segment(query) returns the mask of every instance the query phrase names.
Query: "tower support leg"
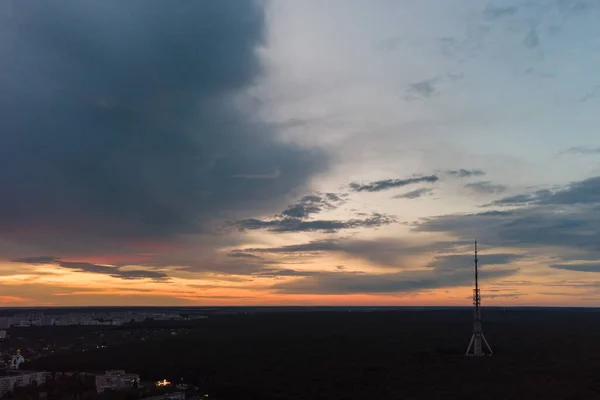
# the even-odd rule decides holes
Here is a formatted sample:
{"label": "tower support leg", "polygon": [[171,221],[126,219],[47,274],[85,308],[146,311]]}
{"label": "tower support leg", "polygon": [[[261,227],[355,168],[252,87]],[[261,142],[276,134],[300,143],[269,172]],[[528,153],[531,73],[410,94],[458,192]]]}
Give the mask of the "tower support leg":
{"label": "tower support leg", "polygon": [[467,349],[466,351],[466,355],[470,355],[471,348],[473,344],[474,340],[474,335],[472,335]]}

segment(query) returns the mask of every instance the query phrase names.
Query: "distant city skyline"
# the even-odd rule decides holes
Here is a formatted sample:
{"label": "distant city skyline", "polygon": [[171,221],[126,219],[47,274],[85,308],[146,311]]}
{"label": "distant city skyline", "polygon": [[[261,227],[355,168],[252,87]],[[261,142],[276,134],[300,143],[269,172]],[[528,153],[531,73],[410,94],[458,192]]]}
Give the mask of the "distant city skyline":
{"label": "distant city skyline", "polygon": [[167,2],[142,0],[82,2],[71,0],[57,2],[11,0],[0,3],[0,187],[0,307],[107,305],[345,305],[470,306],[472,299],[473,241],[479,241],[482,306],[600,306],[600,136],[596,132],[600,124],[600,4],[594,0],[558,1],[450,1],[342,0],[194,2],[173,6]]}

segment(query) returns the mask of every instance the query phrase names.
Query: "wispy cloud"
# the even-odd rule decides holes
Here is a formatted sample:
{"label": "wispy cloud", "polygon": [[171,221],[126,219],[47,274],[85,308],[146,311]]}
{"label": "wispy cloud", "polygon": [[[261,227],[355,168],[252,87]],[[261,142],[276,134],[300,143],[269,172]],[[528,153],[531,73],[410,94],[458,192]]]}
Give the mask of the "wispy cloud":
{"label": "wispy cloud", "polygon": [[471,170],[464,169],[460,168],[462,169],[454,170],[447,170],[446,172],[447,174],[462,178],[467,178],[477,176],[482,176],[486,174],[485,170],[479,169],[469,169]]}
{"label": "wispy cloud", "polygon": [[415,199],[430,195],[433,193],[433,189],[427,188],[421,188],[406,193],[393,196],[393,198],[398,199]]}
{"label": "wispy cloud", "polygon": [[582,263],[580,264],[554,264],[549,266],[550,268],[557,269],[572,271],[581,272],[600,272],[600,263]]}
{"label": "wispy cloud", "polygon": [[438,79],[434,77],[433,79],[429,79],[413,83],[409,85],[407,91],[409,95],[418,95],[422,97],[427,98],[433,96],[436,92],[435,84]]}
{"label": "wispy cloud", "polygon": [[588,155],[595,155],[600,154],[600,147],[584,146],[578,146],[576,147],[572,147],[568,149],[561,152],[560,154],[567,154]]}
{"label": "wispy cloud", "polygon": [[473,191],[477,193],[484,194],[499,194],[504,192],[508,189],[506,185],[498,184],[494,184],[489,181],[481,181],[477,182],[467,183],[464,187]]}
{"label": "wispy cloud", "polygon": [[402,179],[389,179],[377,181],[372,182],[363,184],[359,183],[351,183],[350,187],[353,191],[360,192],[366,191],[367,192],[377,192],[419,183],[434,183],[438,181],[439,177],[435,175],[429,175],[427,176],[422,176],[410,178]]}
{"label": "wispy cloud", "polygon": [[487,293],[484,293],[481,297],[485,299],[502,298],[518,298],[522,296],[526,296],[528,294],[522,293],[495,293],[491,294]]}
{"label": "wispy cloud", "polygon": [[501,7],[493,6],[490,2],[483,12],[484,17],[487,19],[491,19],[493,20],[516,15],[519,9],[515,6],[511,6]]}
{"label": "wispy cloud", "polygon": [[523,43],[527,48],[532,49],[538,46],[539,42],[539,37],[536,30],[537,29],[531,28],[525,37],[523,41]]}
{"label": "wispy cloud", "polygon": [[40,257],[28,257],[11,260],[16,263],[35,264],[53,264],[66,269],[70,269],[76,271],[108,275],[115,278],[130,280],[141,279],[164,280],[168,278],[167,274],[161,272],[148,270],[140,270],[124,269],[123,267],[106,265],[101,265],[84,262],[63,261],[60,258],[48,256],[42,256]]}
{"label": "wispy cloud", "polygon": [[314,214],[329,210],[333,210],[344,204],[346,201],[347,195],[343,194],[329,193],[323,194],[313,194],[302,197],[296,204],[290,205],[281,212],[281,218],[290,218],[305,219]]}

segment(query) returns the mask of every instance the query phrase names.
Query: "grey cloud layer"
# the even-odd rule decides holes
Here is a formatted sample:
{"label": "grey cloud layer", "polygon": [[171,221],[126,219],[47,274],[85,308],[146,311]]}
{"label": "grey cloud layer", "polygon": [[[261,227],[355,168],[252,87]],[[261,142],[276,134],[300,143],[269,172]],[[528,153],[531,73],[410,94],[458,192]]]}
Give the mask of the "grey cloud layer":
{"label": "grey cloud layer", "polygon": [[560,205],[573,205],[600,204],[600,176],[599,176],[572,183],[555,191],[545,189],[536,191],[532,193],[524,194],[502,198],[490,204],[491,205],[551,205],[555,206]]}
{"label": "grey cloud layer", "polygon": [[160,280],[167,279],[167,275],[161,272],[146,270],[126,270],[121,267],[115,266],[100,265],[83,262],[62,261],[60,258],[48,256],[42,256],[40,257],[30,257],[12,260],[13,262],[31,264],[54,264],[67,269],[71,269],[75,271],[102,274],[108,275],[112,277],[123,279],[146,279]]}
{"label": "grey cloud layer", "polygon": [[[175,8],[163,1],[147,0],[84,2],[66,0],[61,2],[31,1],[9,1],[13,15],[0,23],[0,48],[4,59],[0,68],[0,117],[3,126],[0,136],[0,186],[10,188],[0,199],[0,236],[21,243],[43,243],[64,235],[72,243],[102,239],[118,241],[129,238],[157,238],[205,230],[211,220],[227,217],[242,218],[280,206],[287,194],[303,188],[313,174],[327,168],[327,156],[320,151],[293,147],[276,140],[276,133],[233,105],[232,96],[250,86],[262,71],[254,49],[263,41],[264,12],[251,1],[186,2]],[[254,179],[268,175],[272,179]]]}
{"label": "grey cloud layer", "polygon": [[562,154],[568,154],[587,155],[600,155],[600,148],[596,147],[590,147],[580,146],[578,147],[572,147],[567,150],[562,152]]}
{"label": "grey cloud layer", "polygon": [[362,219],[336,220],[318,220],[304,221],[299,218],[292,218],[286,217],[267,220],[253,219],[247,219],[238,221],[234,224],[240,231],[249,230],[267,230],[273,232],[302,232],[321,231],[331,233],[346,229],[365,228],[374,228],[398,222],[395,217],[383,214],[375,213],[369,217]]}
{"label": "grey cloud layer", "polygon": [[[281,213],[270,219],[261,219],[253,218],[237,221],[234,225],[240,230],[257,230],[261,229],[276,232],[307,232],[314,231],[335,232],[339,230],[366,227],[377,227],[397,222],[395,218],[384,214],[376,213],[367,218],[362,219],[338,220],[306,220],[312,215],[317,214],[325,210],[332,210],[345,203],[347,195],[343,194],[328,193],[303,196],[297,203],[286,207]],[[436,174],[402,179],[388,179],[365,183],[352,182],[349,186],[354,192],[378,192],[420,183],[435,183],[440,179]],[[432,188],[420,188],[393,197],[399,199],[416,199],[432,194]],[[475,191],[497,192],[505,188],[501,185],[494,185],[489,182],[479,182],[472,184]],[[447,174],[463,177],[478,176],[485,173],[481,170],[460,170],[448,170]]]}
{"label": "grey cloud layer", "polygon": [[[473,255],[469,254],[465,255],[451,255],[447,255],[438,257],[426,266],[435,268],[439,271],[454,271],[462,269],[472,270],[474,261]],[[509,264],[524,257],[516,254],[496,253],[484,254],[479,257],[480,262],[480,266]]]}
{"label": "grey cloud layer", "polygon": [[[583,260],[587,261],[600,260],[600,177],[593,177],[567,185],[554,191],[544,190],[512,196],[496,201],[491,205],[502,206],[510,205],[516,207],[509,210],[497,210],[479,213],[447,215],[423,219],[412,228],[416,231],[448,233],[459,239],[468,239],[477,238],[488,247],[505,246],[526,248],[539,247],[554,247],[557,257],[566,260]],[[575,268],[586,269],[590,266],[561,265],[562,269]]]}
{"label": "grey cloud layer", "polygon": [[[352,293],[388,293],[409,292],[446,287],[451,287],[467,285],[472,281],[472,258],[470,261],[468,256],[450,256],[450,258],[441,257],[429,266],[431,270],[409,270],[395,273],[383,274],[355,274],[351,275],[337,274],[331,274],[319,276],[307,276],[300,279],[275,285],[274,288],[281,293],[347,294]],[[510,276],[518,273],[518,268],[506,268],[483,269],[481,275],[482,279],[493,279]],[[505,264],[519,257],[518,256],[507,254],[490,255],[491,264]]]}
{"label": "grey cloud layer", "polygon": [[303,256],[329,252],[342,254],[363,259],[379,266],[401,267],[406,256],[420,254],[425,251],[437,253],[459,251],[467,246],[472,246],[472,241],[435,242],[425,245],[413,245],[401,240],[390,238],[382,238],[373,240],[346,238],[319,240],[301,244],[267,248],[250,248],[238,250],[246,254],[294,254]]}

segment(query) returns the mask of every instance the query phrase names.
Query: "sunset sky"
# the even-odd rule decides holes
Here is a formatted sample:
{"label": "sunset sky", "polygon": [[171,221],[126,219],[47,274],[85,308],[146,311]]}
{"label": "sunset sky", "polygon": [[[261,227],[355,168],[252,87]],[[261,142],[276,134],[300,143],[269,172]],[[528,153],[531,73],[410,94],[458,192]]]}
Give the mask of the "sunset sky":
{"label": "sunset sky", "polygon": [[473,280],[473,240],[479,240],[483,305],[600,305],[600,3],[596,0],[495,1],[467,0],[403,1],[399,0],[203,1],[114,0],[0,1],[0,305],[469,305]]}

